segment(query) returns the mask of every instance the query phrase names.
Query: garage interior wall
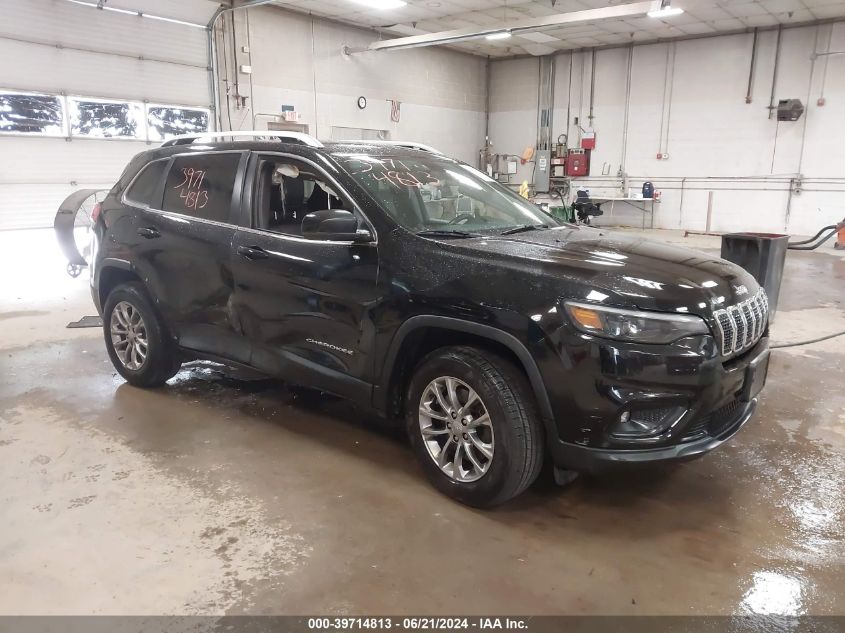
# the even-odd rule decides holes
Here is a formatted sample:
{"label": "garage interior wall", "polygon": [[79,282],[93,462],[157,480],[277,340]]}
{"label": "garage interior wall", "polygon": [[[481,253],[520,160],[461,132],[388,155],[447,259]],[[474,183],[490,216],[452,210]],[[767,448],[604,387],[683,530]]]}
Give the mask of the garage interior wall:
{"label": "garage interior wall", "polygon": [[[266,129],[269,121],[281,114],[282,106],[291,106],[302,115],[300,122],[309,126],[308,132],[321,139],[361,138],[358,131],[387,131],[389,140],[413,140],[429,144],[448,154],[475,165],[484,142],[486,98],[486,59],[438,47],[344,56],[342,46],[365,46],[379,37],[373,32],[272,7],[258,7],[224,14],[214,31],[220,80],[222,129]],[[391,121],[391,100],[401,102],[399,123]],[[367,98],[366,109],[358,109],[358,96]],[[251,66],[251,74],[240,72],[243,65]],[[232,96],[236,94],[247,98],[245,104]]]}
{"label": "garage interior wall", "polygon": [[[201,28],[88,7],[62,0],[0,0],[0,89],[119,99],[209,108],[210,102],[206,31]],[[62,200],[76,188],[110,188],[132,156],[148,147],[145,142],[131,140],[0,135],[0,229],[49,227]],[[216,6],[207,0],[144,0],[144,11],[205,26]],[[138,10],[138,3],[131,0],[114,0],[108,6]]]}
{"label": "garage interior wall", "polygon": [[[808,235],[845,217],[845,155],[840,146],[845,134],[845,55],[811,58],[814,51],[845,51],[845,22],[783,29],[779,64],[775,85],[775,99],[799,98],[807,110],[797,122],[778,122],[768,111],[775,66],[777,31],[760,31],[750,104],[746,103],[754,35],[747,33],[638,46],[597,50],[592,126],[589,122],[592,51],[558,54],[556,60],[553,138],[568,132],[571,146],[578,146],[581,131],[574,123],[597,132],[597,148],[592,154],[591,177],[573,184],[596,195],[620,195],[624,183],[619,170],[628,175],[628,187],[640,189],[644,181],[651,181],[662,194],[662,203],[655,205],[655,227],[705,231],[711,205],[710,231],[772,231]],[[536,57],[491,62],[490,133],[493,154],[518,154],[536,142],[539,69]],[[641,212],[616,205],[611,223],[640,225]],[[522,165],[513,182],[531,181],[532,164]],[[657,159],[658,154],[668,154],[668,160]]]}

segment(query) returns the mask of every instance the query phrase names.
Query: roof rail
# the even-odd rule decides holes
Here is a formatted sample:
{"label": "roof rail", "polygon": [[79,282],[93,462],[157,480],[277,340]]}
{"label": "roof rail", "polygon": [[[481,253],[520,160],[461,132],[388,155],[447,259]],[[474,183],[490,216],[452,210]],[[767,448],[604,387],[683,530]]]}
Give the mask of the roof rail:
{"label": "roof rail", "polygon": [[431,153],[443,155],[441,151],[428,145],[413,141],[400,141],[378,140],[342,140],[333,142],[341,144],[361,144],[383,146],[390,146],[401,147],[423,151]]}
{"label": "roof rail", "polygon": [[236,131],[231,131],[209,132],[194,134],[188,134],[174,137],[162,143],[161,147],[165,147],[190,144],[198,140],[209,140],[219,138],[234,137],[242,137],[254,139],[267,138],[277,139],[281,141],[295,141],[313,147],[323,147],[322,143],[311,135],[299,132],[260,130],[240,130]]}

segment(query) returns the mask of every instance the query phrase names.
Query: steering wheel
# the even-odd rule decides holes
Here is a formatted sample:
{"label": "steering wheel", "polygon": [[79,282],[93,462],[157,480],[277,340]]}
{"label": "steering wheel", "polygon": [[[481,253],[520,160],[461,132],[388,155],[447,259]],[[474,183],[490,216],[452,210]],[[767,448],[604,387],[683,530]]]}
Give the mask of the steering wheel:
{"label": "steering wheel", "polygon": [[475,215],[471,213],[461,213],[447,223],[447,225],[455,225],[464,224],[469,221],[476,219]]}

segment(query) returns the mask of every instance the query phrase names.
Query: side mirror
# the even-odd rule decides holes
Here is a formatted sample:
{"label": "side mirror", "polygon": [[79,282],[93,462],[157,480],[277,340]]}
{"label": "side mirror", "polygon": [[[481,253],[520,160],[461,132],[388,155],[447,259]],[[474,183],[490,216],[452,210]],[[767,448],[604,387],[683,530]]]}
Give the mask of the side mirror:
{"label": "side mirror", "polygon": [[351,212],[341,209],[327,209],[309,213],[303,217],[301,228],[303,237],[310,239],[364,242],[372,241],[372,234],[367,230],[358,228],[358,220]]}

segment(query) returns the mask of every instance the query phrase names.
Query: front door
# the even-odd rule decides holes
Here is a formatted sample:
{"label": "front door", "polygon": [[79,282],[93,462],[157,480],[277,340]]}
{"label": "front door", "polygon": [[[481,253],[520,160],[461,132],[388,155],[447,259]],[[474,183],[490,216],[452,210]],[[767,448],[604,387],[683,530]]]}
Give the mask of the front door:
{"label": "front door", "polygon": [[256,154],[251,157],[247,178],[247,199],[253,211],[248,226],[241,227],[234,236],[232,269],[235,283],[234,306],[240,327],[252,344],[251,365],[290,381],[315,386],[351,399],[369,403],[372,378],[373,329],[371,311],[377,298],[378,245],[302,238],[300,226],[305,213],[328,208],[345,208],[360,215],[360,211],[334,180],[317,166],[303,159],[274,154]]}

